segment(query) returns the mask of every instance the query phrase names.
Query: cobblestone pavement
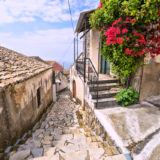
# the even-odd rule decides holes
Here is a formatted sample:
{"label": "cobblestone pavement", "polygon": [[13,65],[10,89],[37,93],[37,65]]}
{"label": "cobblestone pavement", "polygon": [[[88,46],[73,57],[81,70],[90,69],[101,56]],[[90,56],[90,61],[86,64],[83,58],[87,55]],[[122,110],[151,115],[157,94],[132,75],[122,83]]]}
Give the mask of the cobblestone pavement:
{"label": "cobblestone pavement", "polygon": [[33,132],[31,137],[23,144],[19,145],[17,151],[10,152],[10,160],[126,160],[122,155],[117,155],[117,153],[113,146],[109,147],[103,142],[98,139],[98,137],[93,134],[90,129],[85,126],[80,118],[79,111],[81,107],[73,102],[70,98],[69,91],[65,91],[59,95],[59,99],[54,105],[49,113],[46,118],[41,125],[40,128]]}

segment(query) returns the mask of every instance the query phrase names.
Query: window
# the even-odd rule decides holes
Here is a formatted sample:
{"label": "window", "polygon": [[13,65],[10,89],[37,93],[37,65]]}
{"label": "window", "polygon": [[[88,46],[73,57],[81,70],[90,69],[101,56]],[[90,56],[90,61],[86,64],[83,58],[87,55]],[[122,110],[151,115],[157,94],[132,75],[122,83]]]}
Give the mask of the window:
{"label": "window", "polygon": [[37,91],[37,102],[39,108],[41,104],[41,95],[40,88],[38,88]]}
{"label": "window", "polygon": [[55,84],[55,71],[51,72],[53,73],[52,76],[52,84]]}

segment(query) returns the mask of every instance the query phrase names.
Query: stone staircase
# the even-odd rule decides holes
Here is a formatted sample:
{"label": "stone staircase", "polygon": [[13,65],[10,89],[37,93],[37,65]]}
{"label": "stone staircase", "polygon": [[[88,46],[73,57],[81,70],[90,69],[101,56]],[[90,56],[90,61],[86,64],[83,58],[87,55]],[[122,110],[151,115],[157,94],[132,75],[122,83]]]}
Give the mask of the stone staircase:
{"label": "stone staircase", "polygon": [[87,83],[90,96],[90,101],[92,101],[93,106],[96,108],[102,108],[106,107],[113,106],[117,105],[115,96],[119,93],[120,89],[119,86],[118,81],[117,79],[113,79],[109,78],[111,79],[107,79],[105,80],[99,79],[99,80],[97,83],[96,81],[91,83],[92,82],[89,82]]}
{"label": "stone staircase", "polygon": [[83,120],[82,113],[82,108],[78,105],[71,101],[68,95],[67,96],[65,92],[60,95],[58,100],[49,112],[46,118],[42,123],[39,128],[32,132],[32,136],[25,141],[25,143],[19,144],[16,148],[16,150],[11,151],[8,155],[8,160],[126,160],[125,155],[122,155],[117,148],[112,142],[108,136],[104,141],[100,136],[97,136],[90,128],[86,126]]}
{"label": "stone staircase", "polygon": [[29,160],[126,160],[125,156],[119,153],[119,152],[110,140],[106,141],[101,140],[101,138],[97,136],[88,128],[84,125],[82,120],[80,118],[79,120],[80,126],[74,127],[69,127],[63,128],[63,129],[62,133],[57,134],[54,136],[53,147],[48,147],[46,146],[44,147],[43,156],[41,157],[26,159]]}

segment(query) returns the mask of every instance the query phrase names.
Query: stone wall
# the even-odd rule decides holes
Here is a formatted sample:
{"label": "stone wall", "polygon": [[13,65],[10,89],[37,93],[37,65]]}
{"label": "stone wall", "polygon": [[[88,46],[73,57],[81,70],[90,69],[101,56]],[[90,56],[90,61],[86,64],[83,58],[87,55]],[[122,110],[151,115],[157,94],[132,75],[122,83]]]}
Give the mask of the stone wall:
{"label": "stone wall", "polygon": [[142,80],[142,77],[143,67],[141,67],[137,69],[135,74],[132,76],[131,81],[131,86],[139,93],[140,93],[140,89]]}
{"label": "stone wall", "polygon": [[84,96],[84,88],[83,77],[79,77],[81,76],[77,73],[76,68],[76,64],[75,64],[73,65],[72,66],[70,70],[70,90],[72,93],[73,95],[73,81],[75,81],[76,85],[76,98],[80,100],[82,103],[83,106]]}
{"label": "stone wall", "polygon": [[[27,130],[31,128],[40,117],[43,112],[47,107],[47,106],[51,104],[53,100],[52,74],[52,69],[43,72],[23,82],[8,86],[0,92],[0,149],[1,149],[9,145],[22,136]],[[39,96],[39,100],[38,102],[38,98]],[[40,96],[37,95],[40,94]]]}
{"label": "stone wall", "polygon": [[154,96],[160,95],[160,63],[152,62],[153,63],[146,64],[142,67],[138,69],[135,75],[132,79],[132,83],[131,83],[134,88],[140,93],[140,101],[144,100],[149,97]]}
{"label": "stone wall", "polygon": [[69,82],[67,77],[64,73],[60,72],[59,72],[56,78],[57,81],[60,81],[58,82],[56,82],[56,91],[59,92],[67,88],[68,88],[68,84]]}
{"label": "stone wall", "polygon": [[104,141],[108,141],[110,145],[111,143],[112,145],[114,144],[113,140],[112,142],[106,131],[102,125],[99,121],[94,112],[94,108],[93,110],[86,102],[85,104],[85,111],[82,112],[83,116],[82,115],[84,123],[95,132],[97,136],[100,136],[103,140]]}
{"label": "stone wall", "polygon": [[4,140],[11,138],[10,137],[10,132],[9,134],[8,130],[10,127],[8,123],[6,122],[8,122],[8,118],[7,113],[6,114],[7,108],[5,107],[5,103],[4,101],[5,95],[3,91],[4,90],[0,90],[0,153],[2,150],[3,145],[7,145],[9,143]]}

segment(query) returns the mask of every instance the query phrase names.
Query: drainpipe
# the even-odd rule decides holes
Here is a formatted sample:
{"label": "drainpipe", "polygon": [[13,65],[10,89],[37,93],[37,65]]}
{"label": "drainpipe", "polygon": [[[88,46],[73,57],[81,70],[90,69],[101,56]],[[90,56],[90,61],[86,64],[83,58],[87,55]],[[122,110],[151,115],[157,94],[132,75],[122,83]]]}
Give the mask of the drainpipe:
{"label": "drainpipe", "polygon": [[78,32],[77,34],[77,59],[78,57]]}
{"label": "drainpipe", "polygon": [[[86,82],[86,61],[87,47],[87,34],[85,34],[85,48],[84,61],[84,82]],[[86,30],[86,20],[85,22],[85,32]]]}
{"label": "drainpipe", "polygon": [[76,52],[75,54],[76,50],[76,45],[75,47],[76,43],[75,45],[76,41],[75,43],[75,36],[74,39],[74,63],[76,59]]}

